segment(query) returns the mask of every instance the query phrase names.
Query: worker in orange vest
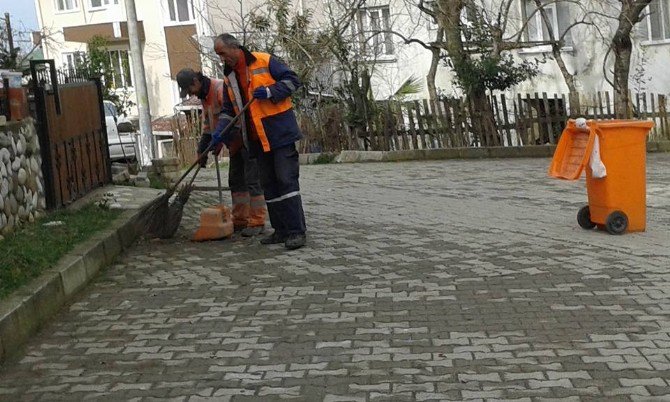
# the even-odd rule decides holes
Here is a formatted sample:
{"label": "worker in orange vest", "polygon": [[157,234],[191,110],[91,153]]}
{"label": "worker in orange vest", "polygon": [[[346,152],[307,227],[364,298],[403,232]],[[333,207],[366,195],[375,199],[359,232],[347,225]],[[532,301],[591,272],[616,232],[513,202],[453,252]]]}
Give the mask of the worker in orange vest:
{"label": "worker in orange vest", "polygon": [[[240,130],[235,129],[225,143],[229,150],[230,155],[229,172],[229,185],[232,197],[232,209],[233,221],[236,231],[240,231],[242,236],[251,237],[263,233],[266,217],[266,206],[260,182],[257,160],[250,157],[248,150],[244,148]],[[183,99],[188,95],[198,97],[202,103],[204,116],[203,132],[198,147],[198,157],[201,157],[201,166],[205,166],[207,162],[207,155],[201,155],[211,142],[211,133],[219,122],[219,115],[223,107],[225,88],[224,80],[210,78],[191,69],[183,69],[177,74],[176,79],[180,88],[180,95]],[[213,150],[218,154],[221,150],[222,142]]]}
{"label": "worker in orange vest", "polygon": [[221,34],[214,40],[214,50],[225,65],[224,72],[225,85],[227,90],[224,94],[223,106],[218,125],[212,136],[212,144],[228,141],[231,133],[222,133],[227,122],[240,112],[248,101],[254,99],[242,117],[240,125],[244,147],[258,158],[261,180],[271,224],[274,229],[273,234],[261,240],[262,244],[284,243],[287,249],[298,249],[306,244],[306,226],[299,185],[299,156],[295,144],[302,136],[292,106],[291,96],[301,84],[296,74],[277,58],[266,53],[247,51],[233,35]]}

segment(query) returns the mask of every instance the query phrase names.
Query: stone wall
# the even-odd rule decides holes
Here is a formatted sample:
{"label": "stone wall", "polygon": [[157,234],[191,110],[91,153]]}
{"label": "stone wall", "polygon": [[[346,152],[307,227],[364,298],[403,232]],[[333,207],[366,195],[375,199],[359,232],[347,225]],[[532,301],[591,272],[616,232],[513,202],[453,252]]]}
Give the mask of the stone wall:
{"label": "stone wall", "polygon": [[40,147],[33,119],[28,118],[20,122],[8,122],[4,125],[0,125],[0,238],[12,232],[26,222],[32,222],[44,213],[46,205],[43,176],[41,165]]}

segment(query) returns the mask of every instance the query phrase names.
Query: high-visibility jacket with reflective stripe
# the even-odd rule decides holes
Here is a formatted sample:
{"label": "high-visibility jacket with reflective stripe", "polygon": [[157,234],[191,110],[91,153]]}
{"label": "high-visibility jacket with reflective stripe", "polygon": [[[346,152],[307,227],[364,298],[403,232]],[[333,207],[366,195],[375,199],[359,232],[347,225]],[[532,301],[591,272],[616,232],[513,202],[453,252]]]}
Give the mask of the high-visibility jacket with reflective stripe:
{"label": "high-visibility jacket with reflective stripe", "polygon": [[[245,118],[249,116],[264,152],[294,143],[302,138],[292,106],[290,96],[300,85],[297,75],[284,64],[274,57],[266,53],[255,52],[251,53],[243,49],[247,65],[247,93],[242,94],[235,72],[230,68],[226,69],[224,78],[226,89],[220,119],[231,120],[243,107],[246,99],[251,99],[254,90],[260,87],[267,87],[272,95],[270,99],[256,100],[252,103],[247,114],[242,118],[239,126],[242,131],[244,144],[249,150],[249,141]],[[224,137],[224,142],[228,140],[227,136],[232,135],[228,132]],[[220,121],[219,127],[223,127],[224,122]]]}
{"label": "high-visibility jacket with reflective stripe", "polygon": [[219,114],[222,111],[223,103],[224,81],[219,79],[210,78],[210,83],[209,90],[206,97],[201,101],[204,109],[205,115],[203,130],[204,133],[212,133],[210,132],[218,126]]}

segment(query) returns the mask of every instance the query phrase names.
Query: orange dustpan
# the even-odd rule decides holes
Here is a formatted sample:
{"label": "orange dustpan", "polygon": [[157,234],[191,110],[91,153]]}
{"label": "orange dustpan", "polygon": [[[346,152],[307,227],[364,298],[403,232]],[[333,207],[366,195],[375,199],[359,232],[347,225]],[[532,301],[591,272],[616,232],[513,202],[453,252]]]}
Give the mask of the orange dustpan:
{"label": "orange dustpan", "polygon": [[212,207],[206,208],[200,213],[200,226],[195,232],[192,239],[194,241],[198,241],[219,240],[231,236],[234,231],[234,226],[231,215],[230,209],[224,205],[222,192],[220,170],[219,166],[218,155],[215,155],[215,159],[219,197],[219,204]]}

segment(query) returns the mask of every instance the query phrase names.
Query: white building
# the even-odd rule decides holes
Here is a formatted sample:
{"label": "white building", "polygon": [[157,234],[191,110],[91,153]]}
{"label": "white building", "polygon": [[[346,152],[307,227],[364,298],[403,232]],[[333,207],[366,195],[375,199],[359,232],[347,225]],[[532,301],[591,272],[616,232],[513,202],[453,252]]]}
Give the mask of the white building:
{"label": "white building", "polygon": [[[603,74],[605,70],[610,80],[614,57],[611,53],[605,63],[604,59],[618,21],[594,15],[588,18],[598,26],[582,24],[570,27],[583,18],[586,9],[617,17],[617,10],[604,8],[603,2],[594,0],[584,1],[579,3],[543,0],[556,39],[565,34],[565,45],[562,52],[569,72],[576,75],[578,90],[585,94],[613,90]],[[633,41],[634,48],[630,84],[632,92],[650,92],[670,95],[670,76],[665,69],[670,63],[670,0],[654,0],[645,12],[645,18],[635,27]],[[397,35],[382,33],[374,37],[381,52],[374,63],[374,89],[376,98],[383,99],[394,93],[409,77],[414,76],[425,78],[430,67],[431,53],[419,44],[407,44]],[[369,35],[376,31],[391,30],[396,31],[409,38],[416,38],[426,42],[435,40],[437,29],[436,23],[403,0],[368,0],[365,9],[358,14],[356,23]],[[548,45],[530,47],[512,52],[519,59],[545,59],[540,65],[540,72],[535,78],[510,89],[511,93],[567,93],[568,89]],[[548,29],[536,8],[534,0],[516,0],[507,17],[509,22],[506,37],[521,32],[521,41],[541,42],[551,40]],[[440,62],[436,79],[437,91],[448,95],[460,93],[451,70]],[[498,0],[476,0],[485,7],[492,19],[500,8]],[[426,85],[416,98],[429,97]]]}
{"label": "white building", "polygon": [[[202,19],[199,14],[200,0],[136,0],[136,6],[152,117],[172,114],[175,104],[180,102],[174,76],[181,68],[190,67],[198,70],[201,66],[201,56],[193,41],[202,33]],[[109,53],[114,70],[112,86],[119,88],[128,87],[131,92],[135,81],[129,47],[124,0],[34,0],[39,23],[48,36],[43,45],[45,58],[54,59],[59,67],[74,67],[76,61],[87,48],[87,43],[96,35],[104,37],[109,41]]]}
{"label": "white building", "polygon": [[[197,46],[211,50],[213,36],[223,32],[239,33],[242,29],[240,17],[265,4],[262,0],[136,0],[152,114],[156,117],[172,113],[175,104],[180,102],[174,76],[183,67],[201,69],[213,75],[217,63],[215,55],[203,56]],[[370,64],[373,74],[373,92],[377,99],[386,99],[411,77],[425,78],[430,67],[431,53],[419,44],[405,44],[399,36],[384,31],[394,30],[407,38],[414,38],[429,42],[435,39],[437,24],[406,0],[367,0],[363,9],[353,15],[351,29],[372,37],[366,45],[373,55]],[[95,35],[106,36],[111,43],[110,52],[116,70],[114,85],[132,87],[134,80],[132,69],[123,70],[126,59],[131,65],[123,0],[35,0],[40,26],[56,34],[44,44],[45,58],[55,58],[65,66],[73,65],[79,53],[85,51],[87,42]],[[657,93],[670,93],[670,74],[665,73],[666,66],[670,64],[670,0],[653,0],[649,12],[636,31],[631,84],[633,92],[646,90]],[[580,25],[570,30],[563,53],[569,70],[577,75],[578,89],[585,94],[611,89],[603,75],[603,60],[607,50],[606,41],[600,38],[592,26]],[[533,14],[535,0],[516,0],[509,14],[509,36],[529,19],[521,38],[527,41],[548,41],[548,30],[538,13]],[[530,92],[567,93],[567,88],[555,62],[548,58],[540,67],[541,71],[537,77],[514,88],[510,92]],[[583,9],[573,3],[545,1],[555,35],[561,35],[565,29],[584,14]],[[328,0],[294,0],[294,11],[314,10],[315,30],[323,27]],[[458,94],[450,68],[441,63],[435,80],[438,90],[447,95]],[[551,57],[548,46],[537,46],[514,51],[519,59]],[[600,19],[598,29],[610,36],[617,21]],[[421,99],[428,96],[427,87],[423,84],[423,90],[414,96]],[[599,11],[608,12],[596,0],[590,0]],[[613,58],[609,57],[605,70],[610,71]],[[489,6],[500,0],[484,0]],[[584,1],[582,7],[588,8],[589,1]]]}

